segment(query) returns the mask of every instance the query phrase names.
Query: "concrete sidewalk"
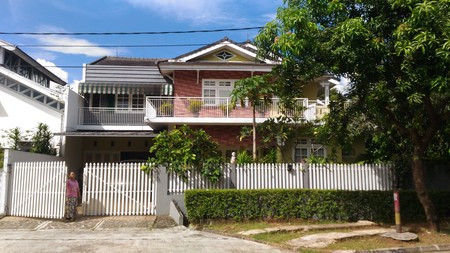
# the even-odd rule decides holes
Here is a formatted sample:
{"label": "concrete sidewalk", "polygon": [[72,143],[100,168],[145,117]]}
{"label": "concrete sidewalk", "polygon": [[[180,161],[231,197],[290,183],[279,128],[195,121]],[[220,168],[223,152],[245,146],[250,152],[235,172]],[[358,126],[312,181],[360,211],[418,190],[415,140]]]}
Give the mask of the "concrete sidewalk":
{"label": "concrete sidewalk", "polygon": [[166,217],[144,216],[116,216],[112,217],[80,217],[76,222],[66,222],[59,220],[53,220],[11,217],[0,218],[0,248],[2,253],[25,252],[29,253],[40,252],[105,252],[109,253],[120,252],[193,252],[216,252],[220,253],[237,252],[292,252],[290,251],[251,241],[188,229],[182,226],[175,226],[173,221]]}

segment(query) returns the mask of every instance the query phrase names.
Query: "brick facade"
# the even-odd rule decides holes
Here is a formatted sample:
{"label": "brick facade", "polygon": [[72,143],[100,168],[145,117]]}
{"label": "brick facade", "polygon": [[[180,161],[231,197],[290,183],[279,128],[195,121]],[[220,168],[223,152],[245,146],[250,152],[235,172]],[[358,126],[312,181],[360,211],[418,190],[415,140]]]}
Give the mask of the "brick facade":
{"label": "brick facade", "polygon": [[[227,79],[236,80],[251,77],[252,73],[249,71],[200,71],[197,77],[197,71],[177,70],[174,74],[174,95],[177,97],[202,97],[202,79]],[[230,125],[203,125],[205,126],[192,125],[192,129],[203,129],[211,136],[213,140],[217,142],[222,150],[229,150],[252,149],[252,138],[250,137],[240,141],[239,137],[242,126]],[[181,104],[181,102],[176,100],[175,103],[175,114],[185,115],[189,115],[185,108],[186,106]],[[233,116],[237,117],[245,115],[250,116],[252,112],[251,107],[238,111],[232,111]],[[260,72],[254,72],[253,75],[260,75],[265,74]],[[202,113],[200,113],[200,117],[202,117]]]}
{"label": "brick facade", "polygon": [[[186,97],[202,97],[202,79],[227,79],[236,80],[251,77],[251,72],[247,71],[200,71],[198,77],[198,84],[197,81],[197,71],[185,71],[177,70],[174,74],[174,92],[175,96]],[[253,75],[260,75],[265,73],[258,72],[254,72]]]}

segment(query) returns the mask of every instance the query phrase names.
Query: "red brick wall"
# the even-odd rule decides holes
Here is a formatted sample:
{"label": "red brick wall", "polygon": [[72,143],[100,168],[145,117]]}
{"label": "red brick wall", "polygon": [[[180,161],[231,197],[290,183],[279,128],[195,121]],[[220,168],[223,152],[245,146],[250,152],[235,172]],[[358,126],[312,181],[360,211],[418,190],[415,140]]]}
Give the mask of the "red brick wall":
{"label": "red brick wall", "polygon": [[198,126],[192,125],[194,126],[189,126],[193,129],[202,129],[206,131],[211,138],[219,144],[220,148],[232,148],[230,147],[241,149],[252,149],[252,138],[251,136],[240,141],[239,137],[241,129],[241,126]]}
{"label": "red brick wall", "polygon": [[[245,71],[199,71],[199,78],[197,84],[197,71],[179,71],[175,71],[174,80],[174,92],[175,96],[188,97],[202,97],[202,79],[230,79],[234,80],[246,78],[251,76],[251,72]],[[254,75],[260,75],[264,73],[259,72],[255,72]]]}

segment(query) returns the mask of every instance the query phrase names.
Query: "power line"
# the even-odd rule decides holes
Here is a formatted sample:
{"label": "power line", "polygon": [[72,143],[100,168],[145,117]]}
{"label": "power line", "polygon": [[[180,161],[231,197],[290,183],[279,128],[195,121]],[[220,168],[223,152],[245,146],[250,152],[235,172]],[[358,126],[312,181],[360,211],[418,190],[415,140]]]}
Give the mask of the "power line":
{"label": "power line", "polygon": [[56,45],[44,44],[18,44],[15,46],[22,47],[39,47],[43,48],[62,47],[66,48],[75,47],[83,47],[81,48],[97,47],[114,48],[118,47],[123,48],[127,47],[132,48],[141,48],[148,47],[146,48],[157,47],[185,47],[198,46],[202,46],[209,45],[206,43],[197,43],[195,44],[151,44],[133,45],[129,45],[125,44],[121,45],[78,45],[74,44],[70,45],[64,44],[66,45],[60,44],[61,45],[55,44]]}
{"label": "power line", "polygon": [[256,30],[262,29],[265,27],[259,26],[255,27],[234,28],[214,29],[197,30],[175,31],[155,31],[133,32],[1,32],[0,30],[0,35],[36,35],[40,36],[55,35],[70,35],[74,36],[81,35],[92,35],[96,36],[101,35],[150,35],[173,34],[181,34],[204,33],[209,33],[220,32],[233,31]]}

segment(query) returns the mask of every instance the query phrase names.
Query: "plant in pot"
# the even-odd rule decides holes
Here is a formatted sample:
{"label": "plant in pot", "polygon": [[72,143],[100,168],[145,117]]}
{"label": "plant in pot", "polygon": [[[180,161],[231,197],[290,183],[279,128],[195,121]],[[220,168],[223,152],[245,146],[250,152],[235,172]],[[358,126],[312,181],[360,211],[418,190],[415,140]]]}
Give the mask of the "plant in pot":
{"label": "plant in pot", "polygon": [[201,109],[203,105],[203,102],[200,100],[189,100],[188,109],[192,112],[194,116],[198,116]]}
{"label": "plant in pot", "polygon": [[232,103],[231,105],[230,103],[228,104],[224,103],[219,105],[219,109],[222,111],[225,116],[229,115],[233,109]]}
{"label": "plant in pot", "polygon": [[161,116],[173,116],[173,104],[172,104],[168,102],[163,102],[160,107],[159,110]]}

